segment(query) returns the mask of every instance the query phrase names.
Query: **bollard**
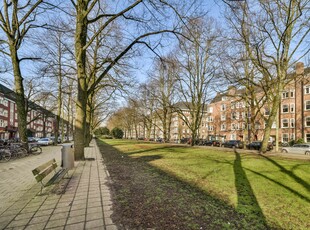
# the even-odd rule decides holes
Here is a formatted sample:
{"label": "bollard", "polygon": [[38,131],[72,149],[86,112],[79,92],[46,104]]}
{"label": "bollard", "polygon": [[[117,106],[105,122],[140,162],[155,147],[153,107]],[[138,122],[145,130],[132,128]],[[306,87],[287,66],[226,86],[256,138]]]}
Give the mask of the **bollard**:
{"label": "bollard", "polygon": [[71,144],[66,144],[62,145],[61,154],[62,152],[62,168],[71,169],[74,167],[74,152],[73,145]]}

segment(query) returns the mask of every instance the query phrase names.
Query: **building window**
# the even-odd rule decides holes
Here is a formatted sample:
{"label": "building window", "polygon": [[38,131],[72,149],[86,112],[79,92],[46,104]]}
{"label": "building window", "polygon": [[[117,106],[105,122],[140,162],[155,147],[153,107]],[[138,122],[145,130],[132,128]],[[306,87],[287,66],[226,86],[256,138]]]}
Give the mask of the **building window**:
{"label": "building window", "polygon": [[305,120],[306,125],[305,123],[306,127],[310,127],[310,117],[306,117],[306,122]]}
{"label": "building window", "polygon": [[221,111],[226,111],[226,104],[222,104],[221,107]]}
{"label": "building window", "polygon": [[208,107],[207,109],[208,113],[213,113],[213,107]]}
{"label": "building window", "polygon": [[295,97],[295,91],[290,91],[290,97],[293,98]]}
{"label": "building window", "polygon": [[231,140],[236,140],[236,134],[231,134]]}
{"label": "building window", "polygon": [[307,143],[310,142],[310,133],[307,133],[306,136],[306,141]]}
{"label": "building window", "polygon": [[282,128],[288,128],[289,127],[289,123],[288,119],[282,119]]}
{"label": "building window", "polygon": [[291,140],[295,140],[295,134],[293,132],[290,137]]}
{"label": "building window", "polygon": [[269,108],[265,108],[264,116],[265,114],[265,116],[269,116],[270,115],[270,111]]}
{"label": "building window", "polygon": [[233,101],[231,104],[231,109],[235,109],[235,103]]}
{"label": "building window", "polygon": [[287,105],[282,105],[282,113],[288,113],[289,111],[289,106]]}
{"label": "building window", "polygon": [[305,101],[305,110],[310,110],[310,101]]}
{"label": "building window", "polygon": [[226,96],[222,96],[222,101],[226,101],[227,99],[227,97]]}
{"label": "building window", "polygon": [[225,131],[226,129],[226,124],[224,123],[225,124],[221,124],[221,131]]}
{"label": "building window", "polygon": [[239,124],[237,123],[238,124],[232,123],[231,126],[231,130],[238,130],[239,128]]}
{"label": "building window", "polygon": [[208,131],[213,131],[213,126],[208,125],[210,126],[208,126]]}
{"label": "building window", "polygon": [[295,112],[295,104],[290,104],[290,112],[293,113]]}
{"label": "building window", "polygon": [[208,122],[213,122],[213,117],[212,116],[208,116],[207,119]]}
{"label": "building window", "polygon": [[239,108],[240,107],[240,103],[238,102],[236,102],[236,108]]}
{"label": "building window", "polygon": [[221,114],[221,121],[225,121],[226,119],[226,114]]}
{"label": "building window", "polygon": [[282,99],[288,98],[289,96],[289,92],[283,92],[282,95]]}
{"label": "building window", "polygon": [[305,86],[305,94],[310,94],[310,85],[306,85],[308,86]]}
{"label": "building window", "polygon": [[289,135],[287,134],[282,134],[282,142],[288,142],[289,140]]}
{"label": "building window", "polygon": [[237,119],[236,116],[236,112],[232,112],[231,115],[231,119]]}
{"label": "building window", "polygon": [[290,120],[290,124],[291,128],[295,128],[295,119],[293,118],[291,119]]}

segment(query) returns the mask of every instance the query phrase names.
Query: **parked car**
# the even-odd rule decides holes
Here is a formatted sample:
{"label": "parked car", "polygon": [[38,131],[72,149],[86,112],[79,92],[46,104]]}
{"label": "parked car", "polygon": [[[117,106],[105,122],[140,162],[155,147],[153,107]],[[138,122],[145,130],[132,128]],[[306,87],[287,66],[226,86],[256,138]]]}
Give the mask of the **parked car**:
{"label": "parked car", "polygon": [[49,138],[42,138],[38,140],[38,144],[41,145],[47,145],[45,146],[52,145],[53,144],[53,140],[52,140]]}
{"label": "parked car", "polygon": [[221,147],[222,146],[222,142],[218,141],[219,140],[214,140],[212,145],[217,147]]}
{"label": "parked car", "polygon": [[33,137],[29,137],[27,138],[28,142],[37,142],[37,140]]}
{"label": "parked car", "polygon": [[[55,137],[51,137],[48,139],[51,139],[53,143],[51,144],[55,145],[56,143]],[[60,144],[61,142],[61,137],[58,137],[57,144]]]}
{"label": "parked car", "polygon": [[[247,145],[246,146],[247,149],[254,150],[260,150],[262,145],[262,141],[254,141],[252,142]],[[267,147],[267,151],[269,151],[273,149],[273,145],[272,143],[268,143]]]}
{"label": "parked car", "polygon": [[213,145],[213,141],[209,140],[204,140],[202,145],[207,146],[212,146]]}
{"label": "parked car", "polygon": [[238,140],[230,140],[225,142],[224,142],[222,146],[225,147],[234,148],[232,147],[239,148],[243,148],[244,145],[242,141]]}
{"label": "parked car", "polygon": [[292,153],[301,154],[310,155],[310,144],[296,144],[290,147],[283,147],[281,151],[283,152],[281,153]]}

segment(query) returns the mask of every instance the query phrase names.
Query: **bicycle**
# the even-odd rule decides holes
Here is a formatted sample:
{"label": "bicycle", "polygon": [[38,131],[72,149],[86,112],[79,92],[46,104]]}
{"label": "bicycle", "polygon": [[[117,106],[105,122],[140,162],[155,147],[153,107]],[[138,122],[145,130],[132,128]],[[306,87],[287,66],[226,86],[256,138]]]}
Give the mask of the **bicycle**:
{"label": "bicycle", "polygon": [[27,155],[28,155],[28,151],[19,144],[13,143],[11,143],[9,147],[9,149],[13,158],[18,158],[23,157]]}
{"label": "bicycle", "polygon": [[30,145],[29,143],[29,148],[28,153],[32,154],[37,155],[42,153],[42,148],[38,145],[36,144],[32,145],[34,144]]}
{"label": "bicycle", "polygon": [[10,150],[6,147],[2,146],[0,148],[0,161],[4,161],[6,162],[10,160],[12,155],[11,154]]}

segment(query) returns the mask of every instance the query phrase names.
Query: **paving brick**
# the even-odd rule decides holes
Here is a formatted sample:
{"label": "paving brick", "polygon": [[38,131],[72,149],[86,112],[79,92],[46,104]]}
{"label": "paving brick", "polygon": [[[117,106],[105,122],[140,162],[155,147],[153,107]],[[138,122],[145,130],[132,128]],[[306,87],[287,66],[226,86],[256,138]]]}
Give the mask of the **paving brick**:
{"label": "paving brick", "polygon": [[52,228],[61,227],[63,228],[65,226],[66,220],[67,219],[59,219],[55,220],[51,220],[47,223],[46,228]]}
{"label": "paving brick", "polygon": [[[45,156],[39,155],[41,163],[34,161],[30,163],[26,160],[22,159],[21,163],[14,165],[15,174],[19,176],[22,175],[28,178],[18,178],[16,183],[7,172],[0,183],[0,194],[6,194],[18,183],[17,190],[18,196],[10,194],[6,195],[6,203],[4,207],[0,207],[0,226],[7,226],[6,230],[15,229],[55,229],[72,229],[76,230],[83,229],[108,229],[112,230],[117,229],[110,217],[112,213],[112,203],[109,188],[107,185],[108,179],[105,166],[102,163],[102,159],[97,146],[94,147],[85,149],[85,156],[95,158],[96,161],[75,162],[76,168],[70,171],[71,179],[69,180],[64,194],[53,194],[53,186],[43,189],[43,193],[39,194],[41,189],[39,184],[36,183],[31,173],[27,176],[23,175],[22,169],[26,169],[23,164],[29,165],[34,164],[28,168],[30,173],[33,168],[47,161],[46,158],[55,158],[48,154]],[[12,184],[9,186],[2,186],[2,181]],[[0,170],[8,170],[1,163]]]}
{"label": "paving brick", "polygon": [[83,230],[84,228],[84,221],[83,223],[79,223],[67,225],[65,228],[65,230]]}
{"label": "paving brick", "polygon": [[29,225],[23,230],[43,230],[45,227],[46,223],[42,222],[43,223],[32,224],[34,225]]}
{"label": "paving brick", "polygon": [[85,223],[85,215],[78,215],[80,216],[75,216],[69,217],[67,221],[67,225],[78,223]]}
{"label": "paving brick", "polygon": [[33,224],[41,223],[45,223],[46,224],[50,217],[49,215],[47,216],[41,216],[32,218],[30,222],[28,223],[32,225]]}
{"label": "paving brick", "polygon": [[94,229],[96,227],[103,227],[104,225],[104,223],[102,219],[98,219],[98,220],[87,221],[85,227],[87,229]]}

